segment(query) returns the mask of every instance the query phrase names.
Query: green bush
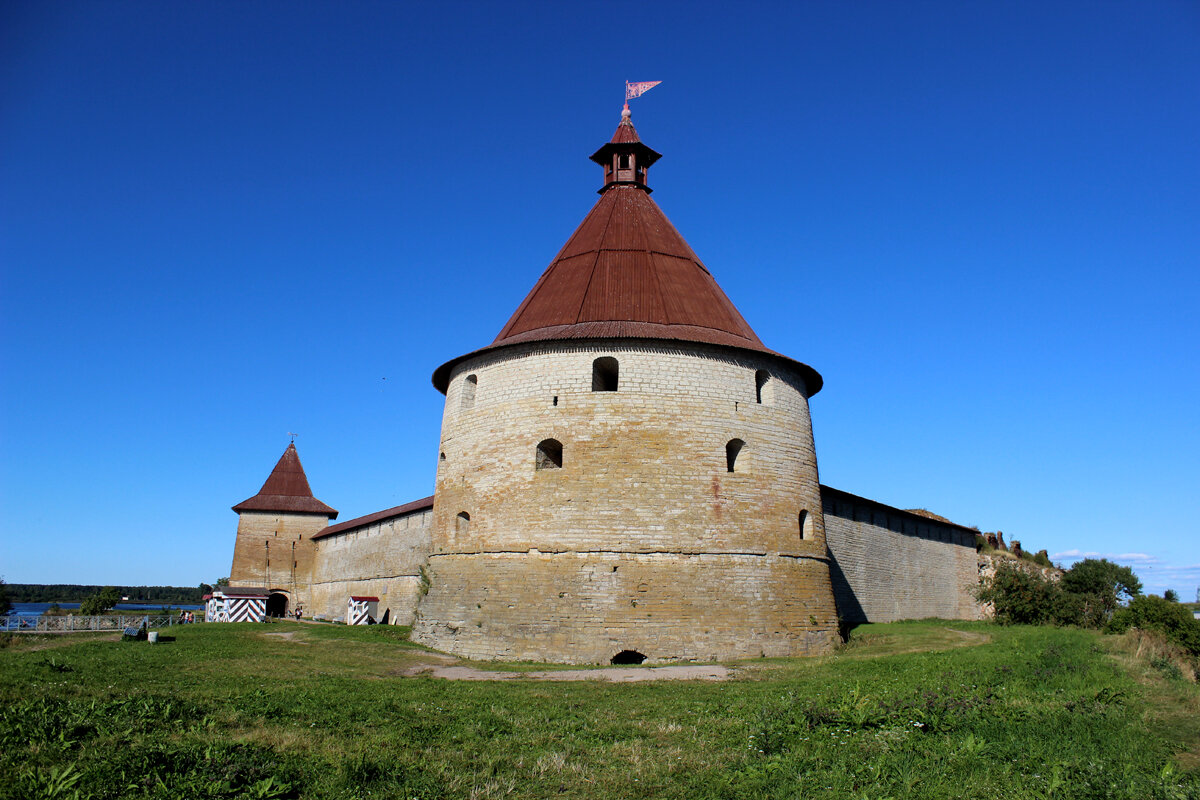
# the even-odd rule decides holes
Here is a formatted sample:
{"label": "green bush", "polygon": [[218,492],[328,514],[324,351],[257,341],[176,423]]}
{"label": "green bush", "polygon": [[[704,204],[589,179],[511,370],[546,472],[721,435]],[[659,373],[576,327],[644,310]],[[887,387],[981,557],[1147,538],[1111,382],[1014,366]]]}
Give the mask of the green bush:
{"label": "green bush", "polygon": [[1107,627],[1108,632],[1123,632],[1132,627],[1160,632],[1170,641],[1184,648],[1193,656],[1200,657],[1200,620],[1195,620],[1185,607],[1153,595],[1134,597],[1127,607],[1119,609],[1113,616]]}
{"label": "green bush", "polygon": [[1049,557],[1046,549],[1042,549],[1035,554],[1028,556],[1028,560],[1043,567],[1052,568],[1053,564]]}
{"label": "green bush", "polygon": [[1111,563],[1093,560],[1076,573],[1073,580],[1066,579],[1072,572],[1065,573],[1061,581],[1056,581],[1039,571],[1021,567],[1019,562],[1005,560],[997,564],[995,575],[982,581],[976,595],[980,601],[993,603],[995,619],[1002,624],[1034,624],[1073,625],[1100,629],[1110,620],[1116,607],[1118,592],[1134,586],[1140,589],[1140,584],[1128,569]]}
{"label": "green bush", "polygon": [[1059,622],[1059,615],[1065,607],[1063,595],[1059,585],[1039,574],[1023,569],[1008,561],[1002,561],[996,565],[995,574],[989,579],[982,581],[976,596],[981,601],[993,604],[996,621],[1005,624],[1054,624]]}
{"label": "green bush", "polygon": [[106,587],[97,594],[84,599],[80,605],[80,614],[84,616],[93,616],[103,614],[114,607],[120,600],[120,595],[115,587]]}

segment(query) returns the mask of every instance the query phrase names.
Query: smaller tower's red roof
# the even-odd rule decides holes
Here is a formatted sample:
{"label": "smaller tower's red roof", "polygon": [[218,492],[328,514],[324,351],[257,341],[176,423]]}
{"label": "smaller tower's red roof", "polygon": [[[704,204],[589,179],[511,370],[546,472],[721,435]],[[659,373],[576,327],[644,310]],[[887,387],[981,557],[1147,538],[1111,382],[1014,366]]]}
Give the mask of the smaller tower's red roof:
{"label": "smaller tower's red roof", "polygon": [[234,511],[269,511],[318,514],[336,519],[338,512],[314,497],[302,466],[294,443],[290,443],[258,493],[254,496],[232,507]]}

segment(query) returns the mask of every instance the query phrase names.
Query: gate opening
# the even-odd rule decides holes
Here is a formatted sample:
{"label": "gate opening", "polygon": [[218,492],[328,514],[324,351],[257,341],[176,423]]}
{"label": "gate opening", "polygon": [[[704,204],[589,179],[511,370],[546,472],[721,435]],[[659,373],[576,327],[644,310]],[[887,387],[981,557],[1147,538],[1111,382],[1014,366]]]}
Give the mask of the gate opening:
{"label": "gate opening", "polygon": [[631,650],[623,650],[612,657],[610,663],[614,665],[625,665],[632,664],[636,665],[640,664],[646,659],[645,655],[639,652]]}
{"label": "gate opening", "polygon": [[288,607],[288,596],[279,592],[273,592],[268,596],[265,610],[268,617],[282,617],[286,616]]}

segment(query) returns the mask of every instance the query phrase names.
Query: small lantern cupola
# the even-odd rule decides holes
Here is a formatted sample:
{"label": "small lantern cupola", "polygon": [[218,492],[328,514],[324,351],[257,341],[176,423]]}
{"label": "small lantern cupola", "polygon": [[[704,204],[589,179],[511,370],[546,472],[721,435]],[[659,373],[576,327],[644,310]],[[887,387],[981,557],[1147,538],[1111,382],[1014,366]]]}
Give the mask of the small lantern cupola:
{"label": "small lantern cupola", "polygon": [[640,187],[648,193],[652,191],[646,184],[646,173],[649,167],[662,156],[641,142],[631,120],[631,113],[627,101],[622,112],[621,122],[609,143],[604,145],[589,158],[605,168],[605,185],[599,190],[602,194],[614,185],[632,185]]}

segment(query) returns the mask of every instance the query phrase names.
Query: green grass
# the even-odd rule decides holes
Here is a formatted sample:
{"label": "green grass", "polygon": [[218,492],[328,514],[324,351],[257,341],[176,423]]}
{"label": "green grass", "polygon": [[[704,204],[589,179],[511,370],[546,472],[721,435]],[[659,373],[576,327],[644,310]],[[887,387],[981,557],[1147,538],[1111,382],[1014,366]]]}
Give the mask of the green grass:
{"label": "green grass", "polygon": [[194,625],[171,630],[174,640],[156,645],[105,640],[19,639],[0,651],[0,798],[495,798],[1131,798],[1200,798],[1200,779],[1191,756],[1200,752],[1197,689],[1111,652],[1117,640],[1085,631],[925,621],[860,627],[845,650],[827,659],[743,661],[739,679],[725,682],[463,681],[400,677],[404,669],[430,660],[393,628],[296,625]]}

